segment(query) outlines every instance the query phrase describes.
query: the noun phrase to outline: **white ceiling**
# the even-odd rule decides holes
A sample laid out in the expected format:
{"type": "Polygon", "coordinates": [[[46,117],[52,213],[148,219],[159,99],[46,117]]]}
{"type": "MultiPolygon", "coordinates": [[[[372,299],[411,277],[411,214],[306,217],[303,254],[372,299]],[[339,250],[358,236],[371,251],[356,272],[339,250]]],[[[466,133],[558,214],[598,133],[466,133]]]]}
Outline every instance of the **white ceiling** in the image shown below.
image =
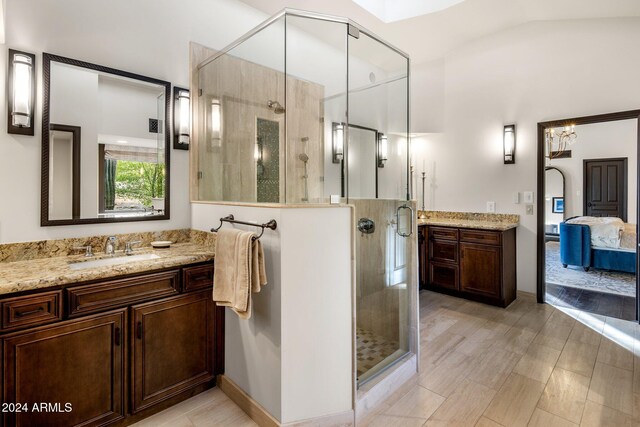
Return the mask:
{"type": "Polygon", "coordinates": [[[352,0],[356,3],[381,20],[386,23],[392,22],[420,16],[446,9],[465,0],[352,0]]]}
{"type": "MultiPolygon", "coordinates": [[[[351,0],[240,0],[270,15],[288,7],[347,17],[372,31],[399,48],[409,53],[414,64],[441,58],[448,52],[473,40],[502,30],[532,21],[630,17],[640,16],[640,0],[467,0],[436,12],[398,21],[386,23],[351,0]]],[[[378,3],[387,0],[377,0],[378,3]]]]}

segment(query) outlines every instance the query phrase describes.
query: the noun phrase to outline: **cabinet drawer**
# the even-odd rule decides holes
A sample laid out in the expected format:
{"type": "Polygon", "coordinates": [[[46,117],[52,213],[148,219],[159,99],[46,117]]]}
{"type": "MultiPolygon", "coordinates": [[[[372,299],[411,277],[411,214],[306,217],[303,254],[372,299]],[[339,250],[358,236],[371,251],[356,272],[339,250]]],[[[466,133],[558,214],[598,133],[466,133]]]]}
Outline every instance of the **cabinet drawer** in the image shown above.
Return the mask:
{"type": "Polygon", "coordinates": [[[206,265],[191,267],[183,269],[183,292],[191,291],[200,289],[213,288],[213,282],[214,266],[211,264],[206,265]]]}
{"type": "Polygon", "coordinates": [[[493,245],[501,245],[501,234],[500,232],[480,230],[460,230],[460,240],[465,242],[476,243],[488,244],[493,245]]]}
{"type": "Polygon", "coordinates": [[[438,240],[433,239],[429,241],[429,259],[435,261],[458,263],[458,244],[456,241],[438,240]]]}
{"type": "Polygon", "coordinates": [[[173,270],[157,273],[147,274],[143,276],[102,282],[97,284],[68,288],[68,308],[70,317],[126,306],[131,304],[162,297],[178,294],[179,270],[173,270]]]}
{"type": "Polygon", "coordinates": [[[436,262],[429,262],[429,285],[456,290],[459,288],[458,267],[455,265],[435,263],[436,262]]]}
{"type": "Polygon", "coordinates": [[[429,238],[432,239],[456,240],[458,240],[458,230],[450,228],[442,227],[429,227],[429,238]]]}
{"type": "Polygon", "coordinates": [[[40,325],[57,321],[62,319],[62,291],[54,291],[41,293],[34,295],[11,298],[2,301],[2,330],[12,330],[20,327],[40,325]]]}

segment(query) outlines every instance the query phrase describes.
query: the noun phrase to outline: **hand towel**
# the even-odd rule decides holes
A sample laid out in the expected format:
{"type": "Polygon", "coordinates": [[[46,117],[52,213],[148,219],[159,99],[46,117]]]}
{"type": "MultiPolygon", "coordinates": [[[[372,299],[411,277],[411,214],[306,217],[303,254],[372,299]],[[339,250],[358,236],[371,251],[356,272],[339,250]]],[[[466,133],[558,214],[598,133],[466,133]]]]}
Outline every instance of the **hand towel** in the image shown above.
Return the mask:
{"type": "Polygon", "coordinates": [[[214,274],[213,299],[217,305],[230,307],[241,319],[249,319],[251,315],[251,293],[259,293],[262,286],[267,284],[263,249],[260,241],[251,239],[256,235],[254,233],[235,229],[222,229],[217,234],[214,274]]]}

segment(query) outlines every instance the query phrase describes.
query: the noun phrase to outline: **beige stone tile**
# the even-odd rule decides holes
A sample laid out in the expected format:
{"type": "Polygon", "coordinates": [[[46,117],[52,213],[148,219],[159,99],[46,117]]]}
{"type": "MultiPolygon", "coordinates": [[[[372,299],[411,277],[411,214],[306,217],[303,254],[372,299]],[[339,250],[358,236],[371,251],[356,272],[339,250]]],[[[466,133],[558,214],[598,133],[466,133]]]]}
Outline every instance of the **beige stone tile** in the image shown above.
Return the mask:
{"type": "Polygon", "coordinates": [[[547,322],[547,324],[570,326],[574,326],[578,317],[580,313],[578,310],[564,309],[567,311],[556,310],[552,313],[547,322]]]}
{"type": "Polygon", "coordinates": [[[588,394],[587,399],[594,402],[625,413],[633,416],[634,397],[633,394],[633,372],[605,364],[596,362],[588,394]]]}
{"type": "Polygon", "coordinates": [[[483,326],[483,324],[487,323],[487,319],[467,315],[463,314],[464,315],[460,315],[459,320],[446,331],[448,332],[457,335],[468,337],[470,336],[483,326]]]}
{"type": "Polygon", "coordinates": [[[605,322],[605,317],[582,312],[577,320],[569,337],[569,340],[579,341],[585,343],[599,346],[605,322]]]}
{"type": "Polygon", "coordinates": [[[536,336],[536,332],[520,328],[511,328],[503,335],[496,339],[495,345],[507,351],[519,354],[524,354],[529,346],[536,336]]]}
{"type": "Polygon", "coordinates": [[[481,417],[475,425],[475,427],[504,427],[500,424],[496,423],[496,422],[485,417],[481,417]]]}
{"type": "Polygon", "coordinates": [[[636,356],[634,358],[634,375],[633,379],[634,389],[634,393],[640,393],[640,357],[636,356]]]}
{"type": "Polygon", "coordinates": [[[384,412],[385,415],[414,417],[428,419],[441,404],[445,401],[445,397],[439,395],[421,386],[416,386],[392,406],[384,412]]]}
{"type": "Polygon", "coordinates": [[[560,351],[545,346],[532,344],[527,351],[522,357],[513,372],[541,382],[546,383],[550,376],[561,353],[560,351]]]}
{"type": "Polygon", "coordinates": [[[629,415],[591,401],[587,399],[581,423],[581,427],[637,427],[638,423],[629,415]]]}
{"type": "Polygon", "coordinates": [[[159,424],[161,425],[156,424],[156,426],[161,427],[194,427],[194,425],[189,418],[185,415],[182,416],[176,419],[174,419],[164,424],[159,424]]]}
{"type": "Polygon", "coordinates": [[[573,427],[578,425],[571,422],[560,417],[547,412],[537,408],[534,412],[529,422],[528,427],[573,427]]]}
{"type": "Polygon", "coordinates": [[[599,347],[596,345],[589,344],[578,341],[568,340],[565,346],[556,365],[557,367],[574,372],[589,377],[591,377],[597,356],[599,347]]]}
{"type": "Polygon", "coordinates": [[[545,324],[549,318],[552,312],[545,310],[538,310],[536,306],[536,308],[524,314],[513,326],[517,328],[526,329],[535,332],[539,332],[545,324]]]}
{"type": "MultiPolygon", "coordinates": [[[[607,337],[603,337],[601,341],[597,358],[598,362],[604,363],[621,368],[629,370],[634,370],[634,357],[632,348],[630,349],[626,348],[622,345],[607,337]]],[[[630,341],[632,347],[633,346],[632,341],[630,341]]]]}
{"type": "Polygon", "coordinates": [[[431,341],[435,339],[452,326],[458,321],[457,319],[449,316],[441,315],[443,316],[436,316],[430,317],[420,323],[421,333],[421,340],[426,341],[431,341]]]}
{"type": "Polygon", "coordinates": [[[540,331],[533,341],[533,344],[543,345],[557,350],[562,351],[574,325],[572,324],[557,324],[548,322],[540,331]]]}
{"type": "Polygon", "coordinates": [[[447,399],[425,423],[425,427],[440,426],[473,426],[480,417],[495,395],[495,391],[469,380],[464,380],[452,395],[447,398],[447,399]]]}
{"type": "Polygon", "coordinates": [[[561,417],[574,423],[579,424],[582,417],[584,406],[589,389],[590,378],[573,372],[562,369],[556,367],[553,372],[545,388],[538,404],[538,407],[548,412],[561,417]]]}
{"type": "Polygon", "coordinates": [[[366,425],[369,427],[419,427],[423,425],[426,420],[421,418],[415,418],[403,417],[384,415],[377,415],[366,425]]]}
{"type": "Polygon", "coordinates": [[[426,364],[437,365],[465,339],[463,336],[456,335],[444,332],[433,340],[427,342],[421,343],[421,363],[426,364]]]}
{"type": "Polygon", "coordinates": [[[476,360],[472,357],[459,352],[456,350],[448,355],[438,366],[429,366],[423,369],[418,381],[420,385],[442,396],[449,397],[461,383],[473,370],[476,364],[476,360]]]}
{"type": "Polygon", "coordinates": [[[487,387],[498,390],[509,375],[518,362],[521,356],[515,353],[508,352],[496,347],[492,347],[480,356],[474,369],[468,376],[468,378],[487,387]]]}
{"type": "Polygon", "coordinates": [[[534,411],[537,403],[545,386],[543,383],[531,379],[517,374],[511,374],[505,382],[483,415],[505,426],[526,426],[534,411]]]}

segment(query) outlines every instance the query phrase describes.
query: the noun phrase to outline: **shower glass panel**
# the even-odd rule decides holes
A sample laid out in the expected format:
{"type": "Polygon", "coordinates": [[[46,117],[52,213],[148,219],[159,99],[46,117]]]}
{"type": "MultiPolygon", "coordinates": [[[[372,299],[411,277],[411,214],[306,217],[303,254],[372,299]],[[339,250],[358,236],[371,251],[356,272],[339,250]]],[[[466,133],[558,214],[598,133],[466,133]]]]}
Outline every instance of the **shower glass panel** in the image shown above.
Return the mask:
{"type": "Polygon", "coordinates": [[[416,304],[417,285],[415,224],[408,188],[408,57],[375,37],[348,19],[305,12],[286,10],[257,27],[226,49],[200,64],[198,71],[200,95],[196,98],[198,115],[195,125],[200,138],[195,138],[192,162],[196,190],[194,194],[197,201],[297,204],[326,204],[333,195],[354,206],[357,226],[354,234],[356,251],[355,311],[356,375],[360,386],[415,349],[416,319],[410,307],[416,304]]]}
{"type": "Polygon", "coordinates": [[[407,164],[408,154],[408,59],[371,37],[360,32],[359,37],[349,37],[349,128],[347,160],[348,164],[348,201],[356,208],[356,218],[371,219],[376,226],[372,233],[356,232],[356,290],[357,294],[356,315],[357,369],[358,385],[362,384],[409,352],[410,298],[410,282],[414,265],[412,255],[412,210],[407,208],[408,188],[407,164]],[[376,129],[376,137],[364,139],[363,128],[376,129]]]}
{"type": "Polygon", "coordinates": [[[284,138],[286,102],[285,95],[285,18],[282,17],[260,32],[242,42],[201,69],[199,75],[198,117],[199,134],[204,136],[197,145],[197,154],[194,158],[197,175],[199,200],[245,202],[254,203],[259,201],[284,202],[284,149],[284,138]],[[260,135],[259,124],[269,123],[269,135],[260,135]]]}

